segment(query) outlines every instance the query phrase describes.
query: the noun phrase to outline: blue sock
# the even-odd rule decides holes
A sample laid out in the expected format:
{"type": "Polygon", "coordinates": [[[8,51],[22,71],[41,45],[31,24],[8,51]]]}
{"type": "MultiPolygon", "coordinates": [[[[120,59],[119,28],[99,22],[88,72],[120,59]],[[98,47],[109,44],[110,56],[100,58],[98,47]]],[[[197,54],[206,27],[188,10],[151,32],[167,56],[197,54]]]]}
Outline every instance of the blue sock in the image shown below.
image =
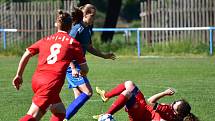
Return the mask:
{"type": "Polygon", "coordinates": [[[64,117],[68,120],[73,116],[76,114],[76,113],[84,104],[90,97],[86,94],[85,93],[81,93],[68,107],[66,111],[66,117],[64,117]]]}

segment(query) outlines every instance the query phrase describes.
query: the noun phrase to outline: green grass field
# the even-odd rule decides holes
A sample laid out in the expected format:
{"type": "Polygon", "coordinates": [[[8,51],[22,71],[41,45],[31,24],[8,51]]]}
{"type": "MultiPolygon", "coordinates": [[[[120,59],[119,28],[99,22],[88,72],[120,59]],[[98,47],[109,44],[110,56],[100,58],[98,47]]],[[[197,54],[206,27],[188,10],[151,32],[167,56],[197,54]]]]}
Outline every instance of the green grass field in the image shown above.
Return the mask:
{"type": "MultiPolygon", "coordinates": [[[[92,87],[98,86],[105,89],[110,89],[125,80],[133,80],[143,92],[146,97],[150,96],[169,87],[173,87],[177,89],[177,93],[173,96],[162,99],[159,101],[167,103],[179,98],[183,98],[189,101],[192,106],[192,112],[198,116],[203,121],[214,121],[215,112],[215,89],[215,57],[172,57],[150,58],[142,58],[138,59],[135,57],[119,57],[116,61],[108,60],[104,60],[96,57],[88,56],[88,63],[90,68],[89,77],[92,87]]],[[[0,57],[0,121],[16,121],[26,113],[31,103],[32,92],[31,89],[31,76],[36,65],[37,59],[33,58],[29,63],[24,74],[24,82],[20,91],[16,91],[12,86],[11,82],[16,71],[20,57],[0,57]]],[[[95,93],[90,100],[85,104],[73,119],[73,121],[93,121],[92,115],[101,113],[106,111],[108,107],[112,103],[114,99],[112,99],[107,103],[103,104],[95,93]]],[[[66,106],[72,101],[73,97],[72,90],[67,89],[67,82],[66,82],[61,92],[61,96],[66,106]]],[[[122,108],[122,110],[114,115],[117,121],[128,121],[127,115],[122,108]]],[[[41,121],[48,121],[51,113],[47,113],[41,121]]]]}

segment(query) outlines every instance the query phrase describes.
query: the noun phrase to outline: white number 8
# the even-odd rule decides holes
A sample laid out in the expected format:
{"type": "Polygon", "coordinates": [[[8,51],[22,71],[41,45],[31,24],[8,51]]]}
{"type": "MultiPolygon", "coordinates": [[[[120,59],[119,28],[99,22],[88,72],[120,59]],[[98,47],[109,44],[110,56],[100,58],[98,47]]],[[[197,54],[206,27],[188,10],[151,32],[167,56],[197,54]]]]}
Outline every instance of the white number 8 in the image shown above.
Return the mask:
{"type": "Polygon", "coordinates": [[[54,64],[57,60],[57,54],[61,53],[60,52],[61,44],[55,43],[57,44],[53,44],[50,48],[50,50],[51,54],[47,57],[47,63],[50,64],[54,64]]]}

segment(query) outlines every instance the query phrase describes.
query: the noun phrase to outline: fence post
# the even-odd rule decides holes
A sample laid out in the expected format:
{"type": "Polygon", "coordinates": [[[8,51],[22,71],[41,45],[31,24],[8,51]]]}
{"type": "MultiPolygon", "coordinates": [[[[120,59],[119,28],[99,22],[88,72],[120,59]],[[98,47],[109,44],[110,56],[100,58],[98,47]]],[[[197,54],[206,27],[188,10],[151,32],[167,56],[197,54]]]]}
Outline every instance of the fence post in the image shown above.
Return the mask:
{"type": "Polygon", "coordinates": [[[3,31],[3,44],[5,50],[6,48],[6,33],[7,32],[3,31]]]}
{"type": "Polygon", "coordinates": [[[213,29],[211,28],[209,28],[210,34],[210,46],[209,44],[210,48],[210,55],[213,55],[213,29]]]}
{"type": "Polygon", "coordinates": [[[139,59],[141,54],[140,49],[140,32],[137,28],[137,45],[138,53],[138,57],[139,59]]]}

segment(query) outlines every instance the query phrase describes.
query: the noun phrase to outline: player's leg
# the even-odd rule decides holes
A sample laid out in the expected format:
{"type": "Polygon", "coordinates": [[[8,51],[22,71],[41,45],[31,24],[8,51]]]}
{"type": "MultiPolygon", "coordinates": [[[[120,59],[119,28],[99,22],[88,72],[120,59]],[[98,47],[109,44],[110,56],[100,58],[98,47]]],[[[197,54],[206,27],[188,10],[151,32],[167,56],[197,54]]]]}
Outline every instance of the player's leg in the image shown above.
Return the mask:
{"type": "Polygon", "coordinates": [[[129,116],[129,120],[132,121],[149,120],[151,120],[146,118],[149,117],[145,115],[150,115],[149,113],[151,112],[147,111],[146,107],[147,104],[145,100],[144,96],[140,90],[138,88],[133,82],[127,82],[127,86],[126,89],[130,89],[132,94],[131,98],[128,100],[125,107],[126,107],[125,109],[129,116]]]}
{"type": "Polygon", "coordinates": [[[126,89],[127,90],[131,92],[135,89],[136,85],[131,81],[126,81],[124,84],[124,85],[126,89]]]}
{"type": "Polygon", "coordinates": [[[73,101],[68,107],[66,111],[66,117],[64,117],[68,120],[78,112],[78,111],[84,104],[92,95],[92,89],[90,84],[88,80],[86,79],[88,78],[84,78],[84,80],[85,80],[83,84],[79,85],[78,88],[82,93],[74,100],[73,101]]]}
{"type": "MultiPolygon", "coordinates": [[[[112,115],[118,111],[125,106],[125,105],[132,95],[130,91],[126,90],[125,90],[122,92],[121,93],[109,108],[107,112],[105,113],[107,114],[111,114],[112,115]]],[[[97,119],[101,116],[103,115],[101,114],[99,115],[94,115],[93,118],[96,119],[97,119]]]]}
{"type": "Polygon", "coordinates": [[[32,102],[32,104],[26,115],[21,118],[20,121],[36,121],[41,119],[42,117],[46,112],[46,111],[40,109],[37,105],[32,102]]]}
{"type": "Polygon", "coordinates": [[[80,85],[79,87],[79,91],[80,89],[82,93],[84,93],[90,97],[93,95],[93,91],[91,86],[89,82],[89,81],[85,83],[80,85]]]}
{"type": "Polygon", "coordinates": [[[19,118],[19,121],[36,121],[36,119],[31,115],[25,114],[27,115],[23,116],[20,120],[19,118]]]}
{"type": "MultiPolygon", "coordinates": [[[[118,85],[118,86],[112,89],[111,91],[107,92],[109,96],[112,96],[119,95],[117,99],[114,102],[109,108],[107,112],[105,113],[110,114],[112,115],[125,106],[128,102],[129,100],[129,103],[133,95],[133,99],[135,98],[133,93],[138,89],[132,81],[127,81],[123,83],[118,85]]],[[[100,115],[96,115],[92,117],[95,119],[98,119],[100,115]]]]}
{"type": "Polygon", "coordinates": [[[130,91],[126,90],[124,91],[123,91],[113,103],[106,113],[109,114],[111,114],[112,115],[125,106],[126,102],[130,99],[131,95],[132,95],[130,91]]]}
{"type": "MultiPolygon", "coordinates": [[[[70,115],[72,111],[70,111],[72,107],[70,106],[72,103],[69,105],[66,111],[66,113],[64,121],[67,121],[67,118],[69,120],[70,115]]],[[[81,94],[82,92],[78,89],[80,88],[73,88],[74,95],[75,99],[79,97],[81,94]]]]}
{"type": "Polygon", "coordinates": [[[75,99],[79,96],[80,96],[81,92],[82,93],[80,89],[78,88],[73,88],[74,95],[75,99]]]}
{"type": "Polygon", "coordinates": [[[66,113],[65,107],[63,103],[56,103],[58,104],[53,104],[50,108],[50,109],[52,113],[52,117],[51,115],[50,121],[63,121],[63,120],[65,117],[65,111],[66,113]]]}
{"type": "Polygon", "coordinates": [[[100,88],[96,87],[96,91],[101,97],[104,102],[107,102],[108,99],[113,97],[116,96],[120,95],[124,90],[132,91],[135,87],[135,84],[131,81],[127,81],[125,82],[120,84],[116,86],[116,87],[109,91],[105,92],[105,90],[101,90],[100,88]]]}

